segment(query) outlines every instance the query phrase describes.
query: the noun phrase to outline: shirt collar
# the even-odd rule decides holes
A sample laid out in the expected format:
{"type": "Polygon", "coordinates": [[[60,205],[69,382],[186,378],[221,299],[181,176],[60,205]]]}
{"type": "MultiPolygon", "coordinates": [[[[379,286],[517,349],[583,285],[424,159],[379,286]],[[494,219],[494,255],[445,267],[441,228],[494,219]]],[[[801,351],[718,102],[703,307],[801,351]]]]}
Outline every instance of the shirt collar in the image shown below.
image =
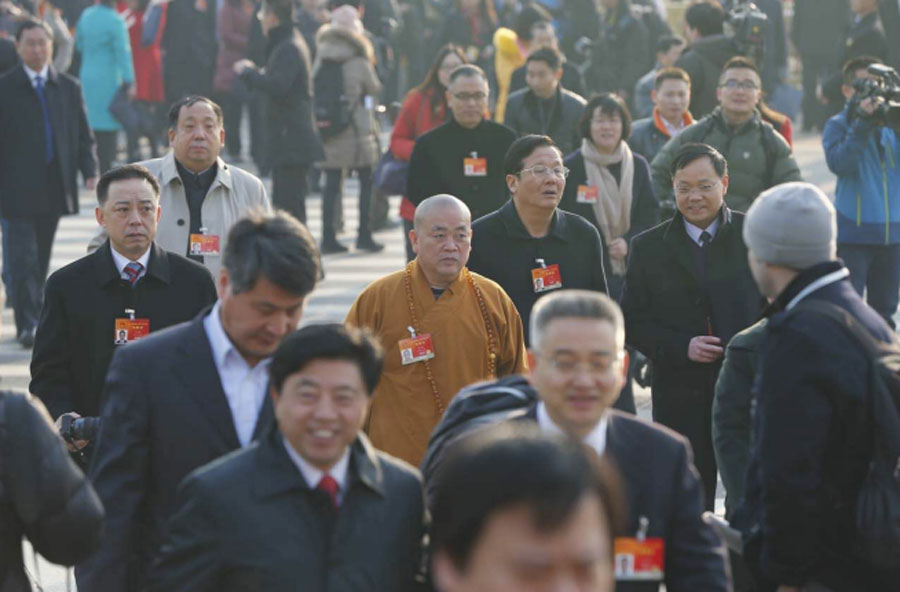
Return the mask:
{"type": "MultiPolygon", "coordinates": [[[[221,321],[221,301],[217,301],[214,305],[209,314],[204,320],[204,327],[208,337],[214,361],[217,367],[221,369],[225,364],[229,357],[249,366],[246,361],[240,353],[235,347],[225,331],[221,321]]],[[[261,360],[253,370],[266,368],[271,363],[271,357],[261,360]]]]}
{"type": "Polygon", "coordinates": [[[49,64],[45,64],[43,68],[39,72],[35,72],[27,66],[23,64],[24,69],[29,78],[29,79],[33,86],[35,83],[35,77],[40,76],[43,78],[44,83],[46,83],[48,79],[49,68],[49,64]]]}
{"type": "MultiPolygon", "coordinates": [[[[606,446],[608,423],[608,416],[605,412],[600,420],[594,428],[582,441],[596,451],[598,455],[603,455],[606,446]]],[[[537,405],[537,420],[541,429],[548,432],[558,434],[566,434],[563,430],[556,425],[550,417],[543,400],[537,405]]]]}
{"type": "MultiPolygon", "coordinates": [[[[513,199],[511,198],[499,210],[501,219],[509,236],[519,238],[536,239],[527,230],[520,218],[513,199]]],[[[541,240],[550,236],[553,236],[564,241],[568,241],[566,222],[558,207],[554,210],[546,236],[535,240],[541,240]]]]}
{"type": "MultiPolygon", "coordinates": [[[[704,230],[694,225],[683,218],[684,226],[689,237],[698,245],[703,246],[700,238],[704,230]]],[[[711,236],[711,240],[715,238],[720,222],[720,216],[717,216],[705,231],[711,236]]]]}
{"type": "MultiPolygon", "coordinates": [[[[282,441],[286,450],[288,455],[302,475],[310,489],[315,489],[325,474],[325,472],[314,466],[303,458],[282,435],[282,441]]],[[[346,492],[350,453],[350,446],[347,446],[339,461],[327,472],[337,483],[339,487],[339,494],[346,492]]]]}
{"type": "MultiPolygon", "coordinates": [[[[119,253],[110,242],[110,248],[115,265],[120,276],[121,276],[124,271],[126,265],[132,261],[132,260],[119,253]]],[[[141,275],[145,275],[148,269],[148,264],[152,247],[152,242],[151,245],[138,259],[134,260],[142,265],[141,275]]]]}

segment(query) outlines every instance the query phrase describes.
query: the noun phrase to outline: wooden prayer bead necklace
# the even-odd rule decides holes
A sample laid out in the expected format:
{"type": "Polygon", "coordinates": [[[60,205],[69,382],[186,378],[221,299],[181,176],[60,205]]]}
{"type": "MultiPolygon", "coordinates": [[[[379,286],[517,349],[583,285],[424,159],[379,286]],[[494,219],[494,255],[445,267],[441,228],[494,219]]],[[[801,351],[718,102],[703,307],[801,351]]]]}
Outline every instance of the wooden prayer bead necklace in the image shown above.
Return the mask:
{"type": "MultiPolygon", "coordinates": [[[[496,378],[496,361],[495,338],[492,324],[488,315],[482,291],[466,267],[464,272],[468,283],[474,291],[488,336],[489,366],[489,378],[496,378]]],[[[420,327],[416,316],[412,290],[412,262],[406,268],[404,282],[408,305],[413,328],[419,331],[420,327]]],[[[440,396],[428,358],[423,361],[427,380],[431,387],[433,397],[440,415],[443,415],[446,409],[440,396]]]]}

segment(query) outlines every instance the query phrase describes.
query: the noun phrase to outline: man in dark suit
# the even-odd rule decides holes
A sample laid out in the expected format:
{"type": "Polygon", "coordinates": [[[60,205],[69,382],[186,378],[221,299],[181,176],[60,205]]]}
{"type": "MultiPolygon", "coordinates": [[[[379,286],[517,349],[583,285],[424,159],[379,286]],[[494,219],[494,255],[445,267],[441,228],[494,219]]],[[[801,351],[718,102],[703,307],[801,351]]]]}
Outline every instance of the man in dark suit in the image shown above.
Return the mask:
{"type": "Polygon", "coordinates": [[[107,510],[107,535],[98,553],[75,569],[79,590],[122,592],[142,590],[147,570],[162,540],[164,524],[173,510],[176,487],[190,471],[245,445],[265,431],[272,418],[272,407],[266,395],[270,357],[284,337],[297,328],[306,296],[311,292],[320,272],[315,244],[307,229],[283,212],[274,216],[252,215],[236,223],[230,230],[218,284],[219,302],[193,320],[149,336],[115,351],[105,382],[101,429],[89,474],[107,510]]]}
{"type": "Polygon", "coordinates": [[[47,24],[30,19],[21,23],[16,33],[16,45],[22,63],[0,77],[0,172],[0,217],[3,221],[4,241],[7,251],[9,289],[14,308],[17,338],[24,347],[32,347],[40,312],[45,279],[47,275],[53,242],[60,215],[78,213],[77,171],[81,171],[88,189],[93,189],[97,172],[94,138],[88,125],[80,85],[74,78],[56,71],[51,64],[53,35],[47,24]]]}
{"type": "Polygon", "coordinates": [[[276,351],[270,369],[270,394],[277,423],[258,442],[192,473],[179,490],[179,508],[168,524],[166,541],[150,577],[149,591],[170,592],[251,592],[295,589],[300,581],[313,590],[378,590],[404,592],[417,588],[425,526],[424,496],[419,472],[404,462],[374,449],[361,430],[383,365],[378,342],[360,330],[336,325],[311,325],[288,337],[276,351]]]}
{"type": "Polygon", "coordinates": [[[711,433],[714,390],[725,346],[732,336],[754,323],[760,314],[762,300],[751,276],[741,232],[744,214],[732,211],[723,204],[728,185],[727,162],[718,151],[706,144],[685,144],[675,155],[671,169],[677,212],[672,219],[635,237],[632,242],[622,301],[628,343],[653,361],[654,367],[652,391],[653,419],[682,434],[690,440],[704,485],[706,508],[714,507],[717,474],[711,433]]]}
{"type": "Polygon", "coordinates": [[[215,285],[207,269],[200,264],[161,249],[154,241],[161,210],[159,206],[159,183],[149,170],[139,165],[127,165],[104,173],[98,183],[96,217],[110,238],[101,248],[52,274],[48,280],[32,358],[30,391],[42,399],[54,419],[71,412],[77,416],[98,416],[100,411],[103,382],[117,341],[132,342],[151,332],[191,319],[216,300],[215,285]]]}

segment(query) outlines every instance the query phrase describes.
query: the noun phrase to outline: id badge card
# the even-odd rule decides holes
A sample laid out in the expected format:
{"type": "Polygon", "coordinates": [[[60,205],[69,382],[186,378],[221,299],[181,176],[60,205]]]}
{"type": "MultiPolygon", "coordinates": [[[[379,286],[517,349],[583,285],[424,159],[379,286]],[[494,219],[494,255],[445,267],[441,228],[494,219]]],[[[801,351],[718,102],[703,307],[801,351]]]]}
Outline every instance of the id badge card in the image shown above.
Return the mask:
{"type": "Polygon", "coordinates": [[[193,255],[212,256],[216,256],[220,255],[220,239],[219,235],[196,234],[191,234],[189,242],[189,254],[193,255]]]}
{"type": "Polygon", "coordinates": [[[148,335],[150,331],[150,322],[148,318],[137,318],[133,319],[127,318],[117,318],[115,321],[114,344],[118,345],[122,345],[132,341],[135,341],[148,335]]]}
{"type": "Polygon", "coordinates": [[[578,203],[595,204],[598,200],[598,188],[595,186],[583,185],[579,185],[577,190],[576,201],[578,203]]]}
{"type": "Polygon", "coordinates": [[[464,159],[464,175],[467,177],[482,177],[487,176],[487,162],[486,158],[471,157],[464,159]]]}
{"type": "Polygon", "coordinates": [[[407,365],[434,358],[435,356],[434,348],[430,334],[427,333],[405,339],[399,341],[399,347],[402,365],[407,365]]]}
{"type": "Polygon", "coordinates": [[[636,538],[619,537],[615,539],[614,548],[615,577],[617,581],[662,581],[664,577],[664,540],[660,538],[647,538],[640,540],[636,538]]]}
{"type": "Polygon", "coordinates": [[[558,264],[551,264],[553,265],[539,267],[531,270],[532,280],[535,293],[540,293],[556,289],[562,288],[561,274],[560,269],[558,264]]]}

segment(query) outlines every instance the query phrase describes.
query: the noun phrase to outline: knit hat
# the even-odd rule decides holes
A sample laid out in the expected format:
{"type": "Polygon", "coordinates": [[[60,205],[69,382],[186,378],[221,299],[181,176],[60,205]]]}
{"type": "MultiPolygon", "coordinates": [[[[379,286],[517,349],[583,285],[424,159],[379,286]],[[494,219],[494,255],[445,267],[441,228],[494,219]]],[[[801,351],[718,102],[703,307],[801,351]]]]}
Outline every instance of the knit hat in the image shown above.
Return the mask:
{"type": "Polygon", "coordinates": [[[833,260],[836,255],[836,216],[834,207],[824,193],[817,187],[808,183],[792,182],[776,186],[762,193],[753,203],[747,213],[743,228],[743,238],[748,248],[758,260],[799,270],[805,269],[817,264],[833,260]]]}
{"type": "Polygon", "coordinates": [[[358,33],[363,33],[364,29],[361,21],[359,17],[359,11],[352,6],[344,4],[334,9],[331,13],[331,25],[336,28],[342,29],[358,33]]]}

